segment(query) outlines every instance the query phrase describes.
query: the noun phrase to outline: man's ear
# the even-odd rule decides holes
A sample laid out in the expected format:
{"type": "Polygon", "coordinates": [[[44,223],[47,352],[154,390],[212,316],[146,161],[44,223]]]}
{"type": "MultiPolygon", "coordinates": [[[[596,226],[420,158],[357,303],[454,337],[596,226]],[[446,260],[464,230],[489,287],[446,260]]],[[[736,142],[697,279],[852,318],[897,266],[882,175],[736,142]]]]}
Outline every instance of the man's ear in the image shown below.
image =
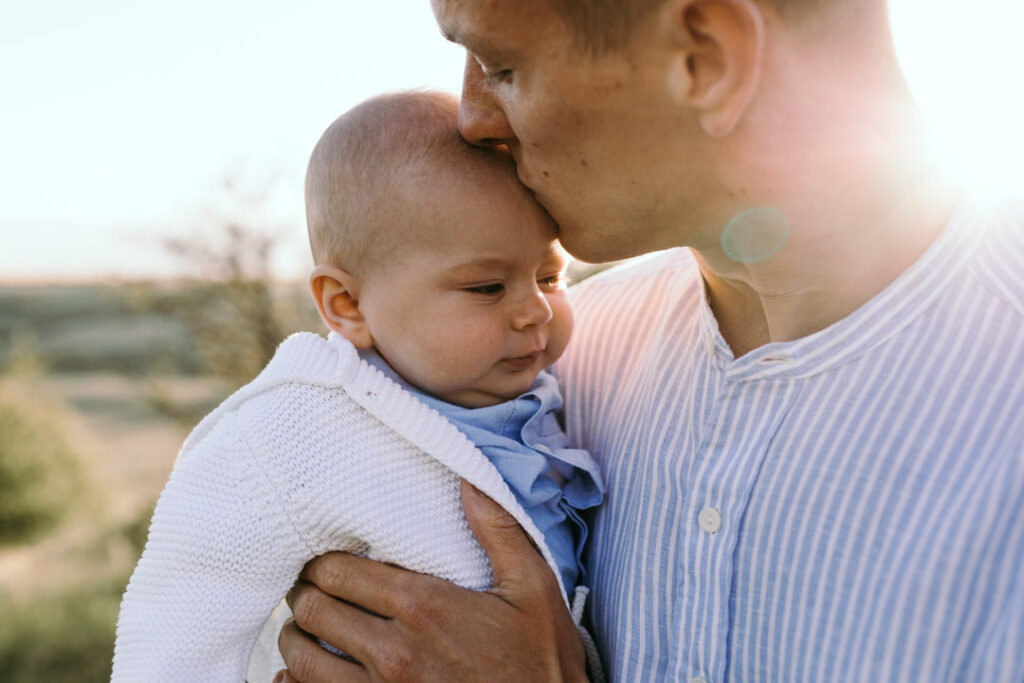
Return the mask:
{"type": "Polygon", "coordinates": [[[758,87],[763,56],[765,26],[761,7],[753,0],[670,0],[663,8],[663,15],[679,55],[672,78],[672,87],[683,103],[696,112],[700,126],[709,136],[722,137],[733,131],[750,103],[758,87]]]}
{"type": "Polygon", "coordinates": [[[316,265],[309,278],[310,290],[321,318],[328,327],[349,341],[358,348],[369,348],[373,346],[373,338],[365,318],[359,306],[359,291],[358,282],[354,275],[337,267],[326,265],[316,265]]]}

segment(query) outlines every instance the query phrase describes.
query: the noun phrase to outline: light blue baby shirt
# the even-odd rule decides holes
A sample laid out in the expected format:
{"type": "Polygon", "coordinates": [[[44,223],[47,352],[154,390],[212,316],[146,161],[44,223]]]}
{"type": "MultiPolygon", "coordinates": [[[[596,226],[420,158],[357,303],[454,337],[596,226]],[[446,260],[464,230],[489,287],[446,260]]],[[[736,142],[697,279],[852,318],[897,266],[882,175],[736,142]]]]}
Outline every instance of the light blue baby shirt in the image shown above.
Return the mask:
{"type": "Polygon", "coordinates": [[[557,380],[547,372],[541,372],[528,392],[512,400],[482,408],[466,408],[442,401],[412,386],[397,374],[374,349],[361,349],[361,358],[391,378],[450,421],[472,441],[497,469],[519,502],[543,534],[560,570],[564,588],[569,594],[577,584],[587,581],[580,557],[587,537],[587,528],[578,511],[600,505],[605,488],[597,465],[585,450],[567,448],[567,438],[557,420],[556,412],[563,404],[557,380]]]}

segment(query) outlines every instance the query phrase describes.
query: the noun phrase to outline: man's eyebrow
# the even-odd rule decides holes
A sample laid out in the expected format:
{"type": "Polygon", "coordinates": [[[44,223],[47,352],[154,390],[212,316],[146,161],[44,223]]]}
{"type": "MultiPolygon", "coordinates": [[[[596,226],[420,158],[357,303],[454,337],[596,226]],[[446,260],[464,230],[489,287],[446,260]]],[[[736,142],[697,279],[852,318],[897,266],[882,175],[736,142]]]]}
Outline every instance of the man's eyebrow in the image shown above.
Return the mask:
{"type": "Polygon", "coordinates": [[[447,41],[464,46],[464,42],[467,38],[464,31],[459,31],[460,27],[454,24],[449,23],[448,25],[443,25],[439,24],[440,33],[447,41]]]}
{"type": "Polygon", "coordinates": [[[441,27],[440,30],[442,36],[448,41],[461,46],[472,52],[482,48],[481,41],[471,33],[461,32],[453,28],[441,27]]]}

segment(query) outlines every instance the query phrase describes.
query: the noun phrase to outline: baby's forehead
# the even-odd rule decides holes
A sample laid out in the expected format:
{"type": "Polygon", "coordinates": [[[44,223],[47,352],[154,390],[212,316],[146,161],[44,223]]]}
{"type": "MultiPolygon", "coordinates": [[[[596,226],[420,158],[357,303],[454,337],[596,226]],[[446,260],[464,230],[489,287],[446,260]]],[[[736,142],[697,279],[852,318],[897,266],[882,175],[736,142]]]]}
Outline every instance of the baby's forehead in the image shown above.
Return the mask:
{"type": "Polygon", "coordinates": [[[390,250],[397,255],[425,247],[432,251],[458,245],[494,245],[505,242],[505,236],[514,235],[514,240],[503,248],[514,250],[523,249],[540,257],[559,249],[554,224],[519,180],[510,164],[477,158],[448,158],[420,163],[401,178],[391,213],[393,218],[388,229],[390,250]]]}
{"type": "Polygon", "coordinates": [[[501,157],[453,153],[449,154],[434,154],[409,161],[396,175],[396,199],[400,199],[398,207],[410,213],[419,213],[428,205],[437,210],[456,212],[468,203],[490,202],[506,211],[519,211],[528,213],[534,201],[531,194],[519,181],[513,163],[501,157]]]}
{"type": "Polygon", "coordinates": [[[443,144],[436,145],[411,155],[401,162],[407,174],[429,180],[452,183],[458,180],[471,180],[482,181],[492,178],[508,180],[517,180],[514,161],[508,153],[500,149],[473,147],[457,136],[443,144]]]}

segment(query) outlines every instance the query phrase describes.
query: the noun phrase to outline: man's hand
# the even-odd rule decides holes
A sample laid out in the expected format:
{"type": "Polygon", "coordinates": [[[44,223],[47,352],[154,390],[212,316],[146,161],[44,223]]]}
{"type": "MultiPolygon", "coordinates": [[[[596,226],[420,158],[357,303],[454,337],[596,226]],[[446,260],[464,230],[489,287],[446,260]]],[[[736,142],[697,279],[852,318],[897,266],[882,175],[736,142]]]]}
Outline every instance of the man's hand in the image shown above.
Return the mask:
{"type": "Polygon", "coordinates": [[[472,591],[439,579],[342,553],[323,555],[307,564],[287,599],[295,617],[283,629],[278,643],[289,671],[278,674],[278,681],[309,683],[361,681],[539,681],[586,681],[584,651],[577,632],[560,594],[557,580],[512,516],[463,480],[461,494],[467,521],[491,560],[495,586],[487,592],[472,591]],[[349,662],[320,648],[315,635],[353,656],[360,664],[349,662]]]}

